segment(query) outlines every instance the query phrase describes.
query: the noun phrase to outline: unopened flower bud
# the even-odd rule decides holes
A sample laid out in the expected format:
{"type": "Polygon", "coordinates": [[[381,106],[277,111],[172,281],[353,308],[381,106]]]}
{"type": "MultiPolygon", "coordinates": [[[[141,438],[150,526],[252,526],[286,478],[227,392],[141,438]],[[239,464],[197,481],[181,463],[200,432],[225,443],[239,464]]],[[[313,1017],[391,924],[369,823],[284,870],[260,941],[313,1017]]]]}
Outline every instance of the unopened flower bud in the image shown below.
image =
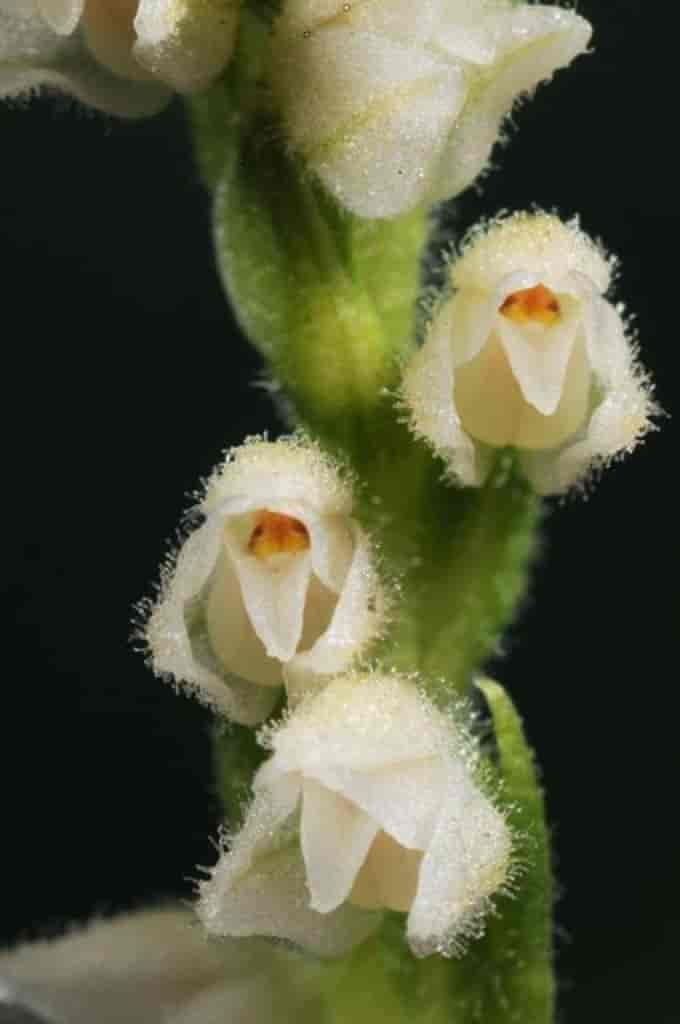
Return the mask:
{"type": "Polygon", "coordinates": [[[290,698],[347,668],[380,629],[382,600],[368,539],[352,516],[352,488],[318,448],[295,440],[253,441],[232,452],[210,481],[200,509],[206,519],[179,550],[174,567],[167,572],[159,601],[148,620],[146,634],[155,670],[193,687],[197,696],[237,721],[252,725],[267,716],[278,698],[278,687],[287,684],[290,698]]]}
{"type": "Polygon", "coordinates": [[[208,881],[201,886],[199,915],[210,932],[228,936],[267,935],[286,938],[320,955],[337,955],[361,940],[380,922],[380,911],[387,909],[408,913],[407,938],[416,955],[458,952],[465,938],[479,933],[490,897],[508,880],[512,840],[505,820],[475,780],[476,754],[452,719],[425,700],[413,682],[391,674],[337,678],[322,693],[305,701],[269,738],[272,754],[253,780],[255,796],[242,830],[221,857],[208,881]]]}
{"type": "Polygon", "coordinates": [[[604,297],[610,284],[611,266],[598,247],[572,222],[565,224],[551,214],[519,214],[494,222],[487,231],[476,233],[450,271],[454,293],[436,309],[425,343],[404,374],[403,393],[415,432],[430,442],[454,478],[466,485],[482,484],[492,450],[509,446],[519,451],[521,466],[538,493],[561,493],[616,455],[632,449],[648,429],[653,408],[648,380],[637,364],[635,347],[630,341],[620,311],[604,297]]]}
{"type": "Polygon", "coordinates": [[[485,168],[503,119],[519,98],[586,50],[591,32],[589,23],[571,11],[554,6],[513,4],[506,0],[400,0],[285,0],[274,38],[274,82],[289,140],[340,203],[359,216],[371,218],[393,217],[423,202],[431,204],[458,194],[485,168]]]}

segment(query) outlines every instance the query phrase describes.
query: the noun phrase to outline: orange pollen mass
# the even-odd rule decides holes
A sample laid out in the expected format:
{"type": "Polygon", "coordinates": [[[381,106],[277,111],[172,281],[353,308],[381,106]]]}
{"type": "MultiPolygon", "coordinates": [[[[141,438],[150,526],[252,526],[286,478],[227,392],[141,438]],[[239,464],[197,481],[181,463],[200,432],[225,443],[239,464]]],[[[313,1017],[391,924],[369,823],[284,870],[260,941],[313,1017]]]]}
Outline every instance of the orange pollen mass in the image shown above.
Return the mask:
{"type": "Polygon", "coordinates": [[[256,522],[248,543],[248,549],[250,553],[261,559],[278,554],[294,554],[307,550],[310,545],[310,540],[308,530],[302,522],[291,516],[266,510],[260,510],[256,516],[256,522]]]}
{"type": "Polygon", "coordinates": [[[551,326],[559,320],[561,315],[560,305],[557,298],[553,292],[541,283],[533,287],[520,290],[509,295],[500,307],[500,313],[515,323],[524,323],[533,322],[547,326],[551,326]]]}

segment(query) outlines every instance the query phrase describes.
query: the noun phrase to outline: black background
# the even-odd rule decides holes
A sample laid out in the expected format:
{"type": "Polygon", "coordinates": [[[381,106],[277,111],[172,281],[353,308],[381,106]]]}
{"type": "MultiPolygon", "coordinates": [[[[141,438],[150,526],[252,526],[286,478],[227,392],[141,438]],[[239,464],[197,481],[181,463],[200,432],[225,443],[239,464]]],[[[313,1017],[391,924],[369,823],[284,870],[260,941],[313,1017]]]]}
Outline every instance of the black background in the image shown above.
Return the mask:
{"type": "MultiPolygon", "coordinates": [[[[239,334],[219,290],[211,253],[208,200],[196,178],[181,105],[146,123],[117,123],[51,99],[1,110],[0,215],[4,541],[0,572],[4,625],[2,645],[2,874],[0,940],[33,935],[96,912],[142,904],[159,895],[189,892],[195,863],[211,863],[217,809],[209,791],[208,715],[155,680],[129,644],[131,607],[148,589],[193,487],[229,446],[250,433],[279,429],[268,396],[256,385],[261,366],[239,334]]],[[[519,702],[545,773],[561,891],[557,912],[563,1020],[571,1024],[602,1020],[668,1022],[679,1020],[674,972],[680,914],[675,640],[678,622],[676,525],[677,431],[670,418],[636,455],[608,473],[590,499],[551,504],[528,601],[495,669],[519,702]]],[[[677,93],[671,76],[673,40],[638,0],[588,0],[580,9],[596,23],[596,55],[582,59],[517,113],[512,140],[481,192],[469,191],[456,207],[461,228],[498,209],[539,204],[582,219],[624,261],[619,294],[636,314],[644,359],[657,380],[659,400],[668,412],[677,409],[678,197],[671,144],[677,93]]]]}

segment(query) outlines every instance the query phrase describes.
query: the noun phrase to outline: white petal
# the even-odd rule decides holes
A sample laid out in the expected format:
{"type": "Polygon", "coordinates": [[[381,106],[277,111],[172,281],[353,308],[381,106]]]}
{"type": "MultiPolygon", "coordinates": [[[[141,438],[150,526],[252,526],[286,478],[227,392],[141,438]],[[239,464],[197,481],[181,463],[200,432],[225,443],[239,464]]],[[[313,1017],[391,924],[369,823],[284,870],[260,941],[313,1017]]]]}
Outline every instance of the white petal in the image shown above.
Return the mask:
{"type": "Polygon", "coordinates": [[[212,664],[207,651],[205,659],[197,657],[189,634],[187,618],[191,618],[204,586],[218,560],[222,541],[223,527],[221,520],[213,517],[191,535],[180,550],[173,572],[167,574],[160,598],[147,623],[145,633],[155,672],[160,675],[168,674],[190,687],[198,699],[243,724],[255,725],[268,716],[277,700],[275,689],[225,678],[224,671],[217,660],[212,664]]]}
{"type": "Polygon", "coordinates": [[[383,35],[333,27],[310,36],[279,40],[277,82],[285,98],[286,127],[290,138],[335,197],[360,217],[387,217],[403,211],[420,201],[428,187],[430,168],[440,154],[466,96],[463,68],[449,59],[431,54],[421,47],[395,41],[383,35]]]}
{"type": "Polygon", "coordinates": [[[590,410],[592,374],[582,337],[578,337],[572,349],[562,384],[562,392],[553,415],[545,416],[526,400],[509,363],[505,349],[496,335],[492,335],[491,340],[477,357],[456,371],[454,399],[464,427],[477,440],[496,447],[511,445],[521,449],[553,449],[578,432],[586,421],[590,410]]]}
{"type": "Polygon", "coordinates": [[[541,325],[516,325],[500,313],[496,319],[496,329],[524,399],[545,417],[554,414],[561,399],[565,377],[575,338],[580,326],[579,308],[567,308],[561,321],[552,327],[545,327],[541,325]]]}
{"type": "Polygon", "coordinates": [[[129,117],[141,117],[157,113],[169,101],[170,93],[153,83],[136,83],[123,80],[100,65],[82,49],[78,37],[61,37],[52,32],[41,18],[9,15],[0,11],[0,98],[34,93],[43,88],[54,89],[71,95],[86,105],[94,107],[106,113],[129,117]]]}
{"type": "Polygon", "coordinates": [[[603,293],[610,286],[611,264],[602,251],[580,228],[576,221],[564,223],[556,215],[521,211],[498,219],[481,232],[475,232],[450,270],[452,284],[456,290],[495,293],[500,285],[511,291],[525,288],[541,282],[556,292],[564,291],[583,301],[592,294],[593,287],[603,293]]]}
{"type": "Polygon", "coordinates": [[[321,781],[327,789],[333,790],[359,808],[402,846],[422,850],[428,845],[441,810],[444,780],[441,757],[432,757],[419,760],[407,760],[391,764],[379,769],[357,771],[335,763],[309,766],[308,772],[321,781]]]}
{"type": "Polygon", "coordinates": [[[307,442],[286,438],[273,442],[254,439],[230,452],[224,464],[217,468],[209,482],[202,508],[207,515],[221,508],[225,516],[259,508],[267,508],[284,511],[294,507],[310,510],[317,516],[341,516],[350,514],[352,506],[352,489],[339,473],[336,465],[318,448],[307,442]]]}
{"type": "Polygon", "coordinates": [[[299,798],[299,781],[289,778],[277,780],[265,789],[259,784],[242,830],[235,838],[231,850],[222,855],[208,881],[201,884],[197,912],[206,929],[213,934],[236,937],[259,935],[286,938],[320,956],[338,956],[365,938],[379,923],[379,916],[345,906],[330,914],[320,914],[310,908],[304,861],[297,840],[284,829],[299,798]]]}
{"type": "Polygon", "coordinates": [[[486,292],[469,289],[457,293],[437,312],[431,324],[430,335],[441,335],[443,344],[448,343],[451,347],[454,369],[470,361],[477,356],[487,342],[492,331],[498,309],[494,294],[490,295],[486,292]]]}
{"type": "Polygon", "coordinates": [[[262,857],[249,872],[237,878],[231,878],[219,865],[212,882],[205,887],[198,908],[198,914],[208,931],[218,935],[240,937],[258,935],[287,939],[300,947],[321,957],[335,957],[343,955],[366,938],[380,924],[380,915],[346,905],[331,913],[322,914],[310,909],[305,867],[299,847],[293,845],[262,857]]]}
{"type": "Polygon", "coordinates": [[[635,372],[635,354],[631,343],[626,334],[626,330],[620,315],[610,302],[596,294],[592,299],[592,326],[587,336],[588,354],[596,377],[602,389],[607,390],[620,385],[625,386],[626,382],[635,372]]]}
{"type": "Polygon", "coordinates": [[[319,778],[319,771],[334,765],[358,771],[368,771],[403,762],[435,757],[452,742],[451,722],[424,701],[416,687],[387,675],[349,675],[332,681],[314,697],[303,702],[295,712],[272,736],[273,756],[267,769],[274,774],[300,771],[308,777],[319,778]]]}
{"type": "Polygon", "coordinates": [[[85,0],[38,0],[38,7],[43,17],[51,28],[59,35],[70,35],[76,28],[82,15],[85,5],[85,0]]]}
{"type": "Polygon", "coordinates": [[[380,628],[384,612],[382,592],[372,564],[372,551],[367,537],[356,523],[350,522],[349,526],[353,539],[352,560],[329,624],[310,649],[303,649],[286,665],[284,673],[290,696],[296,699],[307,689],[314,686],[320,677],[338,672],[346,668],[366,644],[376,636],[380,628]]]}
{"type": "Polygon", "coordinates": [[[588,351],[601,395],[599,402],[581,433],[572,443],[558,451],[540,457],[526,452],[523,458],[523,468],[535,489],[542,494],[558,494],[584,479],[592,469],[601,467],[618,454],[632,451],[649,429],[655,408],[649,383],[637,365],[634,351],[618,312],[604,299],[597,297],[594,301],[593,325],[588,335],[588,351]]]}
{"type": "Polygon", "coordinates": [[[523,459],[523,467],[536,491],[542,494],[559,494],[584,479],[593,468],[600,468],[618,454],[632,451],[649,428],[653,405],[644,381],[631,377],[623,387],[614,390],[607,395],[593,413],[584,438],[545,459],[523,459]]]}
{"type": "Polygon", "coordinates": [[[239,545],[228,537],[225,543],[240,584],[243,601],[250,620],[268,655],[282,662],[290,661],[298,648],[302,633],[305,606],[311,573],[311,558],[308,551],[290,555],[284,555],[262,560],[248,553],[243,553],[239,545]]]}
{"type": "Polygon", "coordinates": [[[532,90],[542,81],[550,78],[555,71],[568,65],[577,56],[585,51],[591,36],[591,27],[586,21],[570,11],[556,7],[522,4],[496,15],[494,29],[498,39],[499,54],[495,63],[488,73],[472,86],[469,100],[440,160],[437,176],[430,183],[428,198],[432,203],[458,194],[476,178],[487,163],[504,117],[511,109],[518,96],[532,90]]]}
{"type": "Polygon", "coordinates": [[[63,937],[29,943],[0,956],[0,1013],[4,985],[16,991],[21,1003],[52,1020],[67,1021],[71,1024],[88,1024],[95,1019],[98,1024],[150,1024],[171,1019],[205,990],[230,978],[232,985],[237,974],[255,970],[255,951],[236,948],[222,949],[205,941],[191,914],[168,909],[132,913],[69,930],[63,937]]]}
{"type": "Polygon", "coordinates": [[[451,948],[475,926],[486,901],[506,880],[511,848],[510,834],[502,816],[472,782],[462,762],[451,762],[442,814],[421,865],[417,895],[408,919],[408,939],[417,956],[451,948]]]}
{"type": "Polygon", "coordinates": [[[300,838],[310,896],[310,907],[321,913],[327,913],[335,909],[347,899],[356,877],[378,831],[378,825],[354,804],[311,779],[306,779],[303,786],[300,838]]]}
{"type": "Polygon", "coordinates": [[[317,516],[312,509],[300,508],[300,513],[297,517],[304,523],[310,536],[310,549],[313,571],[322,583],[337,594],[341,592],[353,558],[354,540],[351,523],[346,516],[317,516]]]}
{"type": "Polygon", "coordinates": [[[445,460],[449,473],[464,485],[479,485],[483,478],[478,449],[463,427],[454,402],[454,367],[451,340],[444,324],[441,330],[434,325],[425,343],[412,358],[404,373],[402,385],[403,398],[410,414],[411,426],[415,434],[432,445],[437,454],[445,460]]]}
{"type": "Polygon", "coordinates": [[[224,552],[220,557],[205,602],[205,620],[212,649],[223,665],[226,671],[252,683],[262,686],[282,686],[283,676],[280,661],[267,655],[264,645],[255,630],[244,605],[240,582],[229,556],[224,552]]]}
{"type": "Polygon", "coordinates": [[[157,77],[181,92],[190,92],[207,86],[223,69],[233,53],[238,23],[239,5],[238,0],[208,3],[197,0],[140,0],[134,24],[137,38],[134,48],[135,58],[157,77]]]}

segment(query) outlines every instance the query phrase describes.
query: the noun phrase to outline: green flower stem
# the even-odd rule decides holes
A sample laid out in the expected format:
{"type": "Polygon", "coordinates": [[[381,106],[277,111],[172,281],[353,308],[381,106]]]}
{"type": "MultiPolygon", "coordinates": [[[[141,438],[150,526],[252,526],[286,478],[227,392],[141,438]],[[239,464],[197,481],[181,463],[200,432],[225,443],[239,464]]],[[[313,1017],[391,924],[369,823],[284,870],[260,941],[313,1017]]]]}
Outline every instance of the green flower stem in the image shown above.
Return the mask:
{"type": "Polygon", "coordinates": [[[396,447],[377,446],[372,457],[364,458],[360,477],[368,483],[359,513],[367,529],[378,539],[386,575],[396,580],[396,615],[377,653],[391,665],[405,671],[419,670],[436,695],[440,689],[461,694],[467,692],[473,673],[495,650],[502,632],[512,618],[526,590],[528,570],[534,551],[542,507],[518,472],[512,454],[500,453],[483,488],[455,488],[441,479],[441,467],[425,447],[415,444],[403,426],[395,425],[396,447]]]}

